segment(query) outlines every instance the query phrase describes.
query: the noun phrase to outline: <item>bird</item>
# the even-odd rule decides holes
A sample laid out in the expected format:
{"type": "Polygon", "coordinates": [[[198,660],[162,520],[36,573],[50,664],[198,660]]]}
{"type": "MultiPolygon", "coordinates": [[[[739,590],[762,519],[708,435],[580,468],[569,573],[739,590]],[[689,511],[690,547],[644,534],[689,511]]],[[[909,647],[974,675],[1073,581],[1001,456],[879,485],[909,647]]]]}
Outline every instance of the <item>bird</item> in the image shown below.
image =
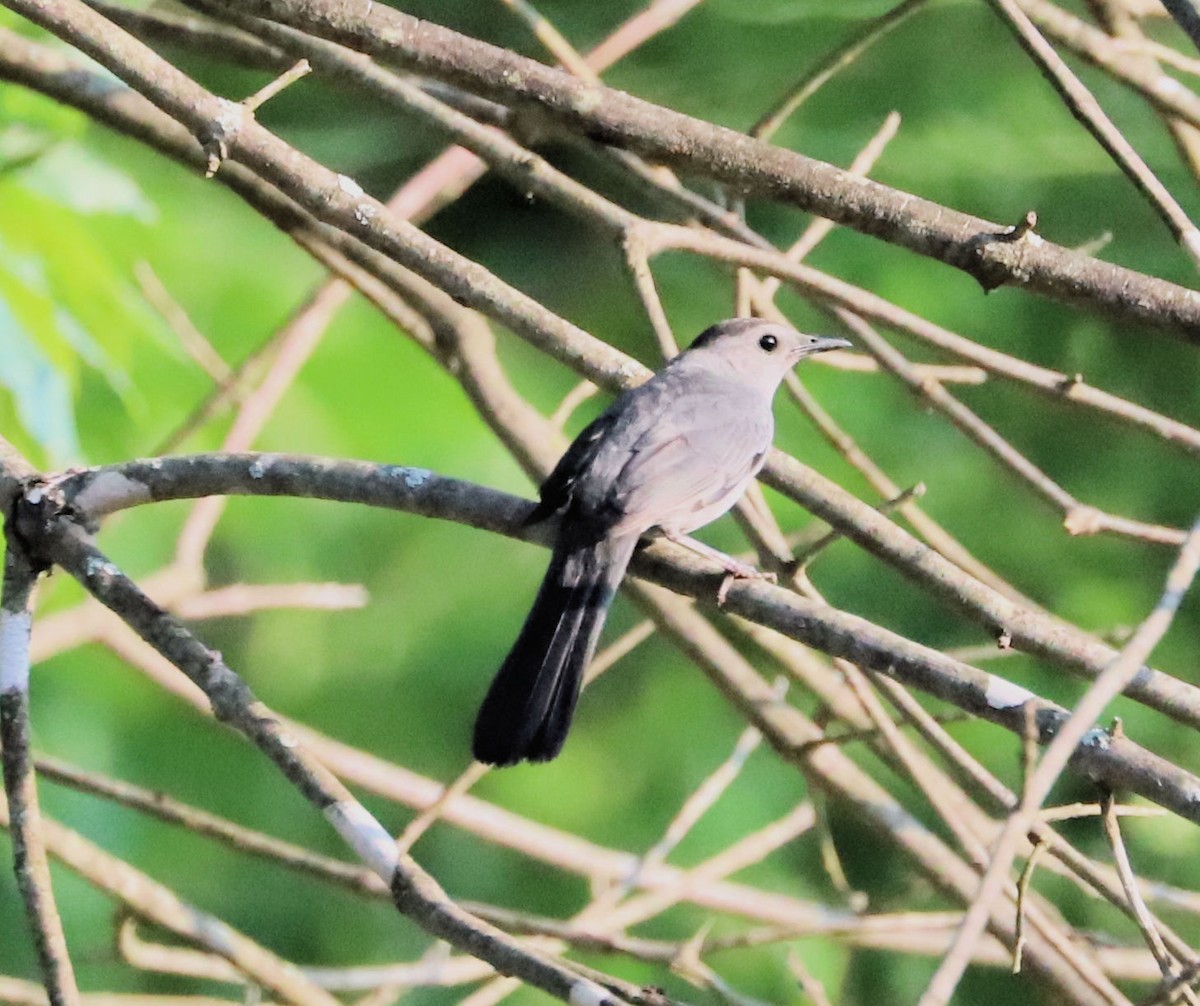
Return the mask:
{"type": "Polygon", "coordinates": [[[586,669],[594,651],[610,605],[639,541],[653,532],[718,561],[732,577],[762,576],[757,570],[687,536],[724,513],[738,501],[765,461],[774,433],[772,401],[779,384],[800,359],[851,344],[844,339],[804,334],[785,324],[754,318],[736,318],[709,327],[645,383],[623,392],[575,439],[539,489],[539,502],[525,520],[526,526],[559,518],[549,566],[522,629],[489,687],[475,720],[471,752],[477,761],[497,766],[552,760],[563,749],[586,669]]]}

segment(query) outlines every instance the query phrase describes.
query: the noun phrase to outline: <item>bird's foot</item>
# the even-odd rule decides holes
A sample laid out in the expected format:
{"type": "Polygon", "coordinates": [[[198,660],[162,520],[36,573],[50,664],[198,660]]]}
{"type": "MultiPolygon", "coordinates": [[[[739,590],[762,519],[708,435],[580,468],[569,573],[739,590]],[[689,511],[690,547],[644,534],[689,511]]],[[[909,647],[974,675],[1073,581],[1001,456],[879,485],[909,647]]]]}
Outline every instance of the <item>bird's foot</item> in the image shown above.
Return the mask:
{"type": "Polygon", "coordinates": [[[760,579],[774,584],[778,582],[778,576],[773,572],[763,572],[752,566],[735,560],[731,560],[737,568],[726,568],[726,575],[723,579],[717,593],[717,603],[719,607],[723,607],[727,598],[728,592],[735,581],[741,579],[760,579]]]}
{"type": "Polygon", "coordinates": [[[670,540],[702,556],[713,560],[727,572],[718,590],[717,597],[718,606],[723,606],[733,582],[740,579],[761,579],[773,583],[777,582],[777,574],[769,572],[764,573],[752,565],[745,563],[687,535],[671,534],[664,531],[664,535],[670,540]]]}

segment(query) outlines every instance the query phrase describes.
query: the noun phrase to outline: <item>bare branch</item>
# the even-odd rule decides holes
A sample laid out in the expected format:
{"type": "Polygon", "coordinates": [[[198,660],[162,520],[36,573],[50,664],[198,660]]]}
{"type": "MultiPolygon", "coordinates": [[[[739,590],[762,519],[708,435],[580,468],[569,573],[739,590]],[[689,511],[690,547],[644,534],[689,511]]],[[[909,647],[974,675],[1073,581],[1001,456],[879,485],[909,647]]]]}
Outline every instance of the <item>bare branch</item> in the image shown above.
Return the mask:
{"type": "Polygon", "coordinates": [[[369,20],[332,0],[254,0],[239,9],[298,27],[402,66],[436,76],[501,101],[532,102],[558,123],[689,172],[707,174],[737,189],[778,199],[971,272],[987,290],[1008,282],[1084,307],[1164,327],[1190,338],[1200,337],[1200,295],[1082,256],[1039,238],[1036,242],[1011,242],[1002,226],[940,207],[865,179],[849,176],[833,167],[650,104],[626,94],[582,82],[565,73],[388,8],[374,8],[369,20]]]}
{"type": "Polygon", "coordinates": [[[969,959],[969,948],[981,933],[992,904],[1003,888],[1017,843],[1028,830],[1054,782],[1062,772],[1076,746],[1085,736],[1108,703],[1138,671],[1144,661],[1169,627],[1183,597],[1200,567],[1200,524],[1199,520],[1193,527],[1169,574],[1162,598],[1122,651],[1097,679],[1052,741],[1025,788],[1019,808],[1011,815],[992,850],[991,862],[952,947],[935,974],[922,999],[922,1006],[937,1006],[948,1001],[969,959]]]}
{"type": "Polygon", "coordinates": [[[51,1006],[78,1006],[79,993],[51,883],[29,740],[30,631],[34,588],[39,571],[10,527],[4,561],[3,590],[0,599],[0,752],[3,762],[4,790],[7,796],[6,822],[10,823],[13,842],[13,867],[51,1006]]]}

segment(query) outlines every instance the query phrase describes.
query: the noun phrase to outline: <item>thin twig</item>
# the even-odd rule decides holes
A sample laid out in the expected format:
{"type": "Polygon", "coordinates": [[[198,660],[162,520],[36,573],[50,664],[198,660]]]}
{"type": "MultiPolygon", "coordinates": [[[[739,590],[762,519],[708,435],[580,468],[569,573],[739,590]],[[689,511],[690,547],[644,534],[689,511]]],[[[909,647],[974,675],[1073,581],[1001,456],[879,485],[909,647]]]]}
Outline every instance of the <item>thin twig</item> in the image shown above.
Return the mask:
{"type": "Polygon", "coordinates": [[[162,317],[177,337],[186,352],[218,385],[226,384],[232,377],[231,369],[205,336],[196,327],[186,312],[170,293],[147,261],[140,261],[134,264],[134,274],[146,300],[162,317]]]}
{"type": "Polygon", "coordinates": [[[1082,503],[1039,468],[992,427],[935,381],[928,378],[920,379],[913,371],[907,359],[873,330],[868,324],[848,311],[837,309],[836,314],[879,361],[996,460],[1064,514],[1063,524],[1070,534],[1096,534],[1104,532],[1132,537],[1157,544],[1180,546],[1186,537],[1183,531],[1108,514],[1082,503]]]}
{"type": "Polygon", "coordinates": [[[95,550],[71,524],[54,518],[38,521],[57,562],[80,580],[95,597],[119,613],[149,642],[205,691],[218,717],[253,741],[329,822],[349,846],[390,886],[397,909],[417,919],[429,932],[562,999],[583,994],[602,1002],[607,996],[554,961],[519,946],[499,931],[455,906],[413,860],[401,854],[380,824],[321,763],[312,758],[216,654],[199,643],[182,625],[151,602],[112,562],[95,550]]]}
{"type": "Polygon", "coordinates": [[[782,99],[751,128],[750,134],[761,139],[769,139],[795,110],[829,81],[834,75],[853,63],[872,45],[884,37],[923,5],[927,0],[904,0],[896,6],[859,27],[851,38],[825,56],[815,68],[809,71],[790,87],[782,99]]]}
{"type": "MultiPolygon", "coordinates": [[[[1115,865],[1134,917],[1145,942],[1160,967],[1164,980],[1169,983],[1178,976],[1180,972],[1175,960],[1167,949],[1153,917],[1149,911],[1139,890],[1138,885],[1121,832],[1115,809],[1116,805],[1112,792],[1105,792],[1101,798],[1101,819],[1106,837],[1112,850],[1115,865]]],[[[1193,1003],[1197,1000],[1190,989],[1185,989],[1184,994],[1188,1001],[1193,1003]]],[[[1194,959],[1180,962],[1185,965],[1195,963],[1194,959]]]]}
{"type": "MultiPolygon", "coordinates": [[[[1002,890],[1019,840],[1029,829],[1055,781],[1111,699],[1119,694],[1140,668],[1170,626],[1186,591],[1200,568],[1200,521],[1195,523],[1169,574],[1161,600],[1138,628],[1120,654],[1093,683],[1046,750],[1033,776],[1029,779],[1019,808],[1010,816],[992,850],[992,860],[952,946],[921,998],[921,1006],[939,1006],[948,1002],[970,958],[970,950],[981,933],[994,901],[1002,890]]],[[[1097,743],[1105,742],[1097,735],[1097,743]]]]}
{"type": "Polygon", "coordinates": [[[626,264],[653,330],[657,341],[661,360],[667,361],[678,355],[679,349],[655,286],[644,241],[636,227],[627,231],[623,242],[626,264]]]}
{"type": "Polygon", "coordinates": [[[264,104],[293,83],[310,73],[312,68],[307,60],[301,59],[286,71],[253,94],[242,101],[242,105],[250,112],[255,112],[264,104]]]}
{"type": "Polygon", "coordinates": [[[1014,0],[991,0],[992,6],[999,11],[1022,45],[1077,119],[1096,139],[1160,217],[1195,265],[1200,265],[1200,233],[1184,210],[1103,110],[1093,95],[1057,54],[1014,0]]]}
{"type": "Polygon", "coordinates": [[[526,22],[537,39],[565,69],[582,79],[596,82],[600,79],[591,66],[575,49],[548,19],[544,16],[527,0],[499,0],[526,22]]]}
{"type": "Polygon", "coordinates": [[[1013,974],[1021,974],[1023,956],[1026,939],[1025,935],[1026,907],[1031,881],[1038,862],[1045,847],[1042,843],[1035,841],[1019,877],[1017,885],[1018,894],[1016,902],[1016,934],[1013,949],[1011,970],[1013,974]]]}

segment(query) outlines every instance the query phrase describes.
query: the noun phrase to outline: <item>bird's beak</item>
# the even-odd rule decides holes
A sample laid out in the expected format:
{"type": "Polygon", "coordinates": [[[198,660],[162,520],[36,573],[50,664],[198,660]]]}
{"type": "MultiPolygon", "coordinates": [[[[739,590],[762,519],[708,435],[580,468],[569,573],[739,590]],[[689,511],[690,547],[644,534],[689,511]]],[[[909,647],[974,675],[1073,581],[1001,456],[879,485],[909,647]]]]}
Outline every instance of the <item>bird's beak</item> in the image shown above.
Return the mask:
{"type": "Polygon", "coordinates": [[[846,339],[835,337],[816,336],[811,337],[811,341],[800,349],[798,358],[802,358],[819,353],[835,349],[852,347],[852,343],[846,339]]]}

